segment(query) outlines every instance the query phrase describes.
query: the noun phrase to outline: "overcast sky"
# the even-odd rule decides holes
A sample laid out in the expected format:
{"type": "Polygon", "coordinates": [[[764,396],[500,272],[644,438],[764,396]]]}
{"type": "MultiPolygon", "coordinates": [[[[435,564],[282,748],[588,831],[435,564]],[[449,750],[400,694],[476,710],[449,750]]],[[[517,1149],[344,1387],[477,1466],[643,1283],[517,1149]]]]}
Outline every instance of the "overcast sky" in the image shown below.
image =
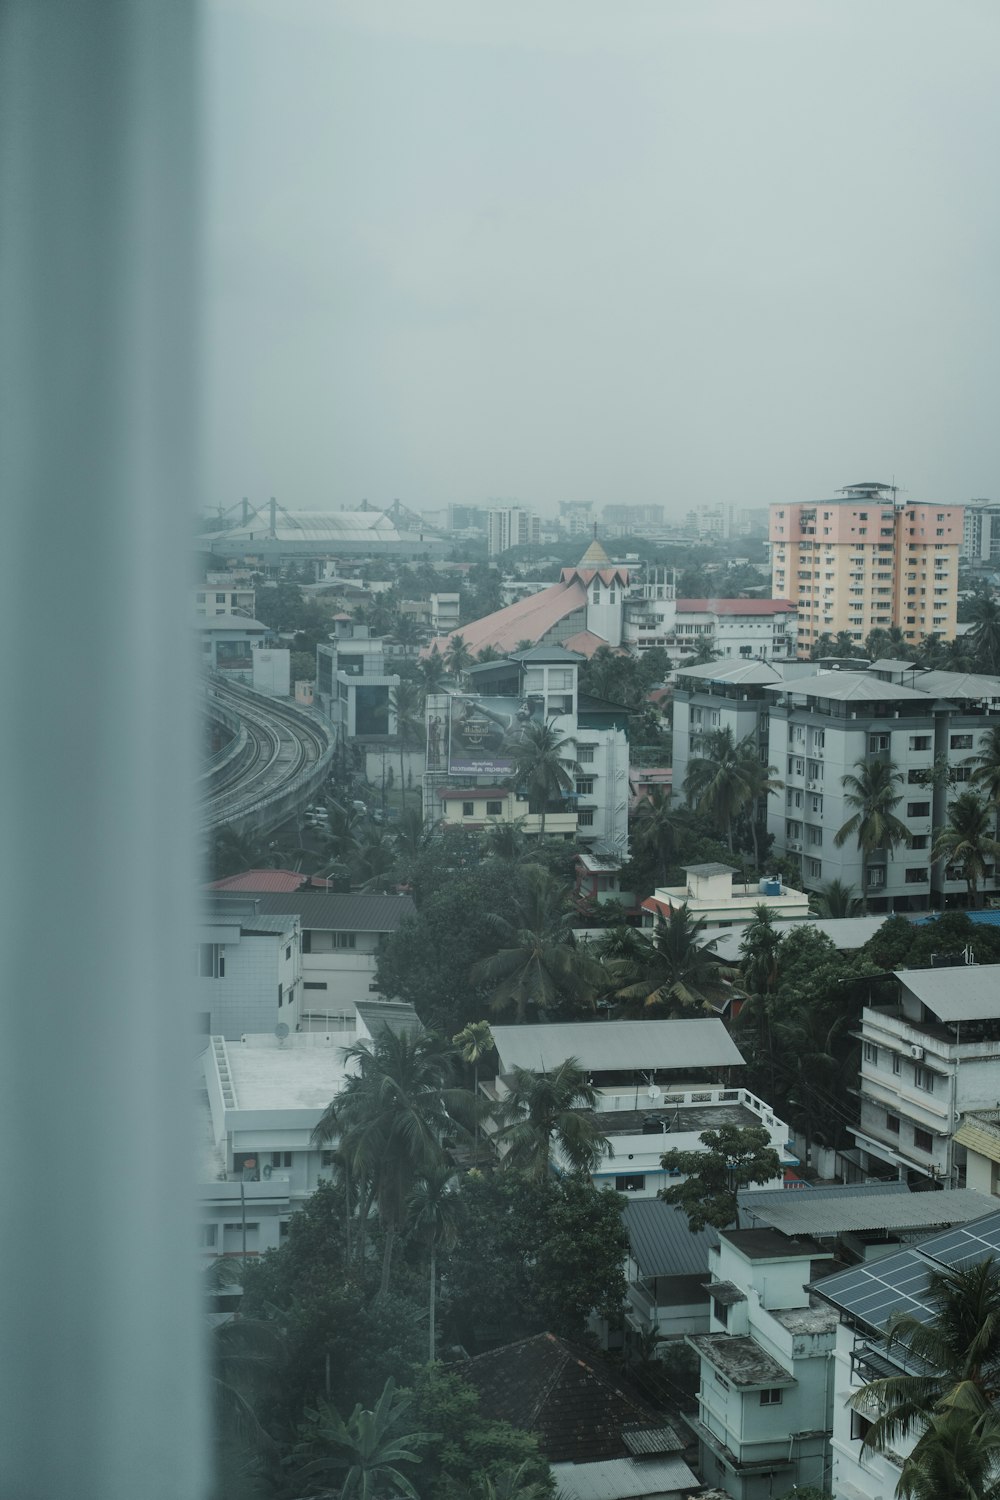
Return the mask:
{"type": "Polygon", "coordinates": [[[747,505],[821,497],[850,481],[894,478],[913,500],[999,496],[997,397],[1000,201],[997,191],[1000,13],[996,0],[463,0],[208,0],[206,139],[207,264],[206,497],[213,506],[276,495],[287,508],[336,508],[401,499],[417,508],[506,497],[551,515],[561,500],[664,503],[675,516],[701,501],[747,505]]]}

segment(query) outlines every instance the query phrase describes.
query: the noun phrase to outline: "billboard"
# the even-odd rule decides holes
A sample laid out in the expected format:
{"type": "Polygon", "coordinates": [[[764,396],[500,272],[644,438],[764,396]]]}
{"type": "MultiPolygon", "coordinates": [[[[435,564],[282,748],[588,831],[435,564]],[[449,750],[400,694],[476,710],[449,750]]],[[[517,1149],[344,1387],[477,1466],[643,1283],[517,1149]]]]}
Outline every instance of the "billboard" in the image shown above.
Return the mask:
{"type": "Polygon", "coordinates": [[[448,771],[452,774],[485,776],[499,778],[509,776],[513,770],[517,750],[530,727],[545,723],[544,696],[537,694],[525,698],[453,696],[450,700],[447,730],[448,742],[448,771]]]}

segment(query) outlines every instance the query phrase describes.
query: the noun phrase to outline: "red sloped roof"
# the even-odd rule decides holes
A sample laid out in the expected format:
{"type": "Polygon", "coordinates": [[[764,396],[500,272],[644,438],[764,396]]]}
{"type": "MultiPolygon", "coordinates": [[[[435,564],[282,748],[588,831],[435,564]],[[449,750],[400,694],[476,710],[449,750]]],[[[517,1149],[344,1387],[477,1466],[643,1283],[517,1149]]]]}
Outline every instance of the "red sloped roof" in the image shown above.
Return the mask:
{"type": "MultiPolygon", "coordinates": [[[[214,890],[277,893],[296,892],[311,879],[304,873],[277,869],[261,869],[245,871],[210,883],[206,888],[214,890]]],[[[326,889],[329,883],[322,879],[314,879],[312,883],[319,888],[326,889]]]]}
{"type": "Polygon", "coordinates": [[[714,613],[718,615],[755,615],[784,614],[797,612],[797,606],[788,600],[772,599],[709,599],[676,599],[676,609],[678,613],[714,613]]]}
{"type": "Polygon", "coordinates": [[[435,648],[444,655],[453,636],[461,635],[468,649],[474,654],[489,645],[504,653],[513,650],[521,640],[529,639],[536,644],[561,620],[575,611],[584,609],[588,600],[582,583],[575,581],[567,583],[560,582],[514,603],[481,619],[462,626],[444,636],[435,638],[422,652],[422,656],[429,655],[435,648]]]}
{"type": "Polygon", "coordinates": [[[588,630],[578,632],[561,643],[566,649],[580,654],[590,659],[600,647],[607,647],[609,643],[604,639],[588,630]]]}

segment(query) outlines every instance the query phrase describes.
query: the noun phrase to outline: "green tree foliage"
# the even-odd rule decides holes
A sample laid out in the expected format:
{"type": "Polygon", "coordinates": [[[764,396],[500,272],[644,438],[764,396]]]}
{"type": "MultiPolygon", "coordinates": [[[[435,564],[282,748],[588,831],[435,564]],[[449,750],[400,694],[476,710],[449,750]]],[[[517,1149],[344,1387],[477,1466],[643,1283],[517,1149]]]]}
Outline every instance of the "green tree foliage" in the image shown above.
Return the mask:
{"type": "Polygon", "coordinates": [[[574,1058],[567,1059],[550,1073],[539,1073],[516,1066],[506,1080],[508,1091],[494,1114],[499,1128],[497,1142],[505,1169],[523,1172],[537,1181],[551,1182],[552,1147],[556,1147],[575,1173],[593,1172],[605,1151],[611,1152],[610,1142],[600,1132],[598,1117],[592,1113],[597,1101],[597,1093],[574,1058]]]}
{"type": "Polygon", "coordinates": [[[486,920],[494,935],[491,953],[477,962],[469,972],[474,982],[489,987],[491,1009],[501,1013],[513,1012],[519,1022],[530,1014],[537,1017],[556,1012],[591,1011],[606,976],[586,949],[575,944],[572,928],[577,915],[569,900],[570,893],[537,864],[522,866],[510,916],[500,911],[487,913],[486,920]]]}
{"type": "Polygon", "coordinates": [[[674,1017],[709,1010],[728,993],[725,970],[712,953],[717,940],[705,937],[705,918],[695,918],[686,902],[672,912],[669,922],[658,917],[654,934],[638,933],[629,953],[607,965],[614,983],[614,995],[627,1014],[643,1014],[661,1017],[674,1017]]]}
{"type": "Polygon", "coordinates": [[[684,1180],[658,1192],[658,1197],[684,1210],[692,1233],[710,1224],[722,1230],[736,1221],[738,1188],[767,1183],[781,1174],[780,1158],[772,1146],[768,1131],[761,1127],[724,1125],[718,1129],[702,1132],[699,1138],[706,1150],[702,1151],[671,1150],[662,1155],[661,1163],[664,1170],[685,1173],[684,1180]]]}
{"type": "Polygon", "coordinates": [[[957,796],[948,806],[948,825],[936,833],[931,855],[932,862],[943,862],[960,867],[967,885],[969,906],[974,909],[981,905],[980,887],[986,876],[987,867],[995,868],[1000,855],[1000,843],[992,834],[995,818],[994,809],[971,788],[957,796]]]}
{"type": "Polygon", "coordinates": [[[828,919],[849,918],[860,914],[862,906],[861,898],[856,896],[854,887],[838,879],[834,879],[821,886],[819,890],[810,894],[810,910],[818,917],[828,919]]]}
{"type": "Polygon", "coordinates": [[[895,812],[903,798],[903,776],[894,761],[877,755],[873,760],[858,759],[854,770],[841,777],[845,803],[856,810],[835,834],[834,844],[839,848],[853,837],[862,855],[863,885],[863,899],[867,910],[868,865],[875,850],[886,849],[890,854],[901,845],[908,847],[912,842],[912,834],[895,812]]]}
{"type": "Polygon", "coordinates": [[[1000,1272],[993,1256],[971,1267],[931,1271],[928,1295],[936,1316],[927,1323],[910,1314],[898,1314],[888,1323],[888,1344],[910,1354],[919,1372],[874,1380],[852,1396],[849,1404],[871,1421],[863,1445],[874,1452],[897,1448],[901,1437],[916,1432],[917,1440],[903,1464],[898,1493],[905,1496],[954,1495],[976,1500],[1000,1491],[1000,1419],[996,1413],[1000,1394],[1000,1272]],[[948,1488],[933,1490],[931,1484],[946,1479],[948,1488]]]}
{"type": "Polygon", "coordinates": [[[724,838],[729,852],[733,851],[733,825],[736,817],[757,800],[783,784],[771,779],[772,767],[763,768],[759,761],[754,736],[750,735],[738,742],[729,727],[706,734],[698,741],[698,753],[689,763],[685,781],[685,793],[690,804],[710,820],[713,826],[724,838]]]}
{"type": "Polygon", "coordinates": [[[585,1334],[591,1309],[612,1320],[618,1319],[625,1294],[624,1255],[627,1244],[621,1218],[622,1196],[594,1188],[588,1178],[575,1176],[542,1182],[512,1171],[486,1176],[472,1171],[462,1180],[463,1228],[459,1243],[444,1260],[442,1282],[447,1289],[449,1306],[445,1318],[452,1338],[471,1351],[544,1332],[580,1340],[585,1334]]]}
{"type": "Polygon", "coordinates": [[[411,1500],[421,1500],[410,1476],[414,1472],[429,1434],[409,1429],[413,1398],[396,1391],[394,1382],[390,1377],[371,1410],[358,1403],[345,1422],[333,1404],[324,1400],[306,1410],[289,1463],[298,1491],[322,1497],[331,1495],[331,1484],[336,1483],[339,1500],[385,1500],[392,1496],[404,1496],[411,1500]]]}
{"type": "Polygon", "coordinates": [[[458,1375],[438,1365],[422,1370],[413,1387],[415,1420],[431,1435],[422,1452],[419,1481],[422,1500],[464,1500],[487,1491],[490,1484],[499,1495],[511,1474],[520,1471],[521,1486],[537,1485],[535,1500],[546,1500],[555,1490],[547,1462],[539,1455],[536,1438],[505,1423],[481,1415],[479,1393],[458,1375]]]}
{"type": "Polygon", "coordinates": [[[987,675],[995,676],[1000,675],[1000,599],[990,590],[983,589],[977,592],[968,607],[968,617],[973,627],[968,633],[968,640],[974,656],[976,670],[987,675]]]}
{"type": "Polygon", "coordinates": [[[576,765],[574,744],[550,723],[528,725],[522,740],[515,749],[512,782],[515,787],[526,789],[531,813],[540,813],[540,831],[544,837],[546,812],[549,805],[574,789],[573,769],[576,765]]]}
{"type": "Polygon", "coordinates": [[[933,921],[917,926],[900,916],[891,916],[866,944],[861,953],[879,968],[888,971],[903,968],[930,967],[934,955],[950,954],[959,960],[966,948],[970,948],[976,963],[1000,963],[1000,931],[993,927],[973,923],[965,912],[949,911],[936,916],[933,921]]]}

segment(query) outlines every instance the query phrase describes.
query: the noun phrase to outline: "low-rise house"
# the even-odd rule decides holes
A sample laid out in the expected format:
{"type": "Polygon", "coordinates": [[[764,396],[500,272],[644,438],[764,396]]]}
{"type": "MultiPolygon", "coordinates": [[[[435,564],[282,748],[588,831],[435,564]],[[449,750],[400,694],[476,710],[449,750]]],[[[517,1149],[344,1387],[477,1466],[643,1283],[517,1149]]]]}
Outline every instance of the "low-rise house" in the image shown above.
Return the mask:
{"type": "Polygon", "coordinates": [[[974,1110],[996,1108],[1000,1092],[1000,964],[896,971],[900,998],[892,1003],[867,1005],[862,1012],[861,1034],[860,1121],[853,1129],[861,1168],[884,1175],[893,1173],[909,1181],[960,1185],[965,1174],[965,1149],[955,1138],[962,1116],[974,1110]]]}
{"type": "Polygon", "coordinates": [[[248,616],[225,613],[220,615],[210,614],[197,615],[194,622],[201,645],[202,665],[225,674],[239,681],[252,682],[254,671],[254,648],[267,643],[272,639],[272,632],[268,626],[248,616]]]}
{"type": "Polygon", "coordinates": [[[298,917],[301,927],[302,983],[299,1021],[303,1027],[353,1026],[357,1003],[380,997],[375,977],[379,948],[386,935],[394,932],[416,912],[412,897],[396,894],[330,893],[303,888],[293,893],[270,892],[262,894],[257,902],[261,912],[274,917],[298,917]]]}
{"type": "Polygon", "coordinates": [[[710,1253],[711,1277],[708,1289],[712,1309],[709,1333],[687,1336],[701,1363],[697,1418],[691,1421],[699,1441],[701,1477],[737,1500],[767,1500],[806,1483],[825,1489],[833,1406],[831,1361],[839,1318],[834,1310],[811,1295],[807,1288],[830,1259],[813,1240],[788,1237],[770,1229],[721,1231],[718,1244],[710,1253]]]}
{"type": "Polygon", "coordinates": [[[966,1181],[968,1188],[996,1197],[1000,1196],[1000,1108],[966,1111],[954,1138],[956,1146],[964,1148],[966,1159],[966,1181]]]}
{"type": "Polygon", "coordinates": [[[709,1331],[709,1301],[707,1283],[710,1250],[718,1243],[718,1232],[710,1226],[692,1233],[684,1210],[655,1197],[631,1198],[623,1207],[623,1219],[629,1244],[626,1267],[627,1281],[626,1328],[642,1339],[677,1339],[689,1334],[709,1331]]]}
{"type": "Polygon", "coordinates": [[[686,1444],[669,1421],[592,1351],[547,1333],[493,1350],[453,1366],[457,1373],[478,1391],[483,1415],[535,1434],[541,1454],[552,1464],[559,1500],[594,1500],[598,1497],[618,1497],[622,1500],[679,1500],[700,1486],[681,1455],[686,1444]]]}
{"type": "Polygon", "coordinates": [[[659,918],[669,920],[673,912],[686,905],[694,918],[703,919],[710,931],[746,925],[754,917],[756,908],[763,906],[776,918],[801,919],[809,915],[808,895],[785,886],[778,875],[747,884],[733,882],[736,868],[720,863],[710,863],[683,867],[687,878],[684,887],[659,887],[642,903],[644,927],[654,927],[659,918]]]}
{"type": "Polygon", "coordinates": [[[634,892],[622,887],[623,858],[621,852],[602,845],[595,845],[592,849],[579,853],[576,858],[575,895],[578,902],[598,906],[613,902],[619,902],[631,912],[636,909],[634,892]]]}
{"type": "MultiPolygon", "coordinates": [[[[745,1065],[741,1054],[719,1018],[698,1019],[562,1023],[494,1027],[493,1034],[498,1056],[497,1080],[481,1087],[501,1103],[509,1091],[507,1076],[516,1066],[540,1073],[553,1071],[569,1058],[574,1058],[597,1090],[597,1125],[610,1142],[591,1178],[595,1184],[640,1197],[651,1197],[675,1180],[662,1168],[660,1158],[668,1150],[702,1150],[701,1133],[725,1124],[765,1127],[783,1167],[798,1164],[788,1145],[788,1129],[766,1103],[746,1089],[726,1081],[731,1071],[745,1065]]],[[[559,1173],[567,1169],[557,1144],[553,1148],[553,1169],[559,1173]]]]}
{"type": "MultiPolygon", "coordinates": [[[[537,837],[542,831],[542,813],[529,811],[529,800],[526,794],[501,786],[450,787],[446,786],[436,790],[442,831],[447,832],[455,829],[478,830],[501,824],[517,822],[526,834],[537,837]]],[[[544,816],[544,832],[547,837],[561,837],[567,841],[575,840],[578,819],[576,807],[571,804],[556,811],[547,811],[544,816]]]]}
{"type": "Polygon", "coordinates": [[[890,1500],[897,1492],[902,1462],[920,1435],[918,1427],[898,1439],[898,1451],[877,1453],[861,1447],[871,1422],[847,1404],[851,1395],[872,1380],[913,1372],[904,1344],[886,1341],[886,1327],[893,1314],[903,1312],[929,1322],[937,1310],[928,1295],[930,1272],[973,1267],[987,1258],[1000,1256],[1000,1212],[995,1212],[976,1221],[941,1232],[872,1265],[858,1266],[814,1281],[812,1291],[836,1313],[838,1324],[832,1384],[833,1393],[831,1455],[831,1481],[834,1500],[890,1500]]]}
{"type": "Polygon", "coordinates": [[[195,1004],[199,1031],[235,1041],[244,1033],[271,1031],[282,1022],[294,1031],[299,1023],[302,986],[300,924],[296,913],[264,914],[257,898],[216,895],[204,899],[197,934],[195,1004]]]}

